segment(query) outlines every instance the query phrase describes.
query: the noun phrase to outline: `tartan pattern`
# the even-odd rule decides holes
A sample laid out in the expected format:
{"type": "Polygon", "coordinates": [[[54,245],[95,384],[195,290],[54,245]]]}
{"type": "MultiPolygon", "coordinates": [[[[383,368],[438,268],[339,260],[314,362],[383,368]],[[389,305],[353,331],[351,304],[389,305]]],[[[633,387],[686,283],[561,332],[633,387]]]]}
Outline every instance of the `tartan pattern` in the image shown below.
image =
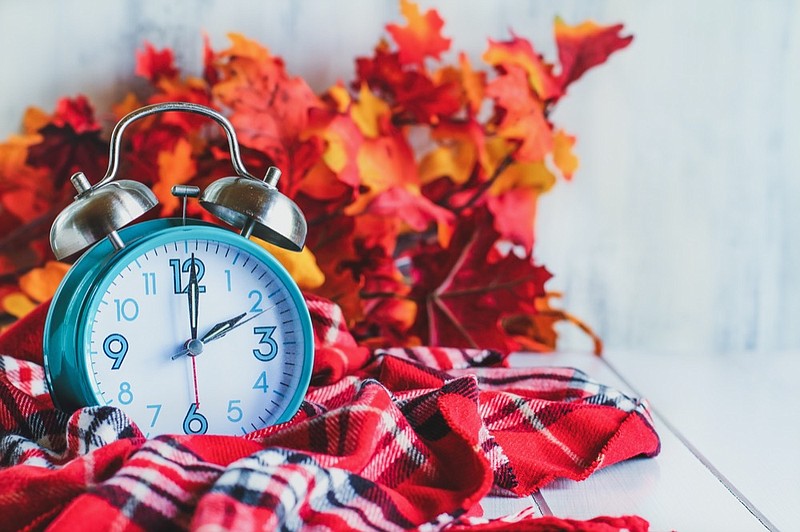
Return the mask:
{"type": "Polygon", "coordinates": [[[319,348],[315,356],[339,361],[321,360],[315,382],[330,382],[311,388],[301,409],[291,421],[244,436],[162,436],[147,440],[122,411],[112,407],[83,408],[70,415],[55,410],[45,391],[42,366],[8,355],[0,357],[0,517],[0,529],[83,528],[89,527],[137,530],[166,529],[326,529],[435,530],[464,528],[550,530],[560,527],[575,530],[647,530],[647,523],[634,516],[580,522],[538,517],[532,510],[492,521],[481,518],[480,500],[489,493],[528,495],[556,477],[582,479],[598,468],[638,455],[654,456],[660,448],[646,405],[569,368],[507,368],[498,352],[438,348],[388,349],[365,353],[345,330],[339,308],[318,298],[308,300],[319,348]]]}

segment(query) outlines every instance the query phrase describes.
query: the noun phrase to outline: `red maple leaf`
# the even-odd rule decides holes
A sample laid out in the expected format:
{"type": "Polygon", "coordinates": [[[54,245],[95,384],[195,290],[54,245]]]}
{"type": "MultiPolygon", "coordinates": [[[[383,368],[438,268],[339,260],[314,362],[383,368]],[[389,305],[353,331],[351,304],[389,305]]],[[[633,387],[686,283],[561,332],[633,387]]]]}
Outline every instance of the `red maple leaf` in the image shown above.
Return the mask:
{"type": "Polygon", "coordinates": [[[424,72],[404,67],[399,52],[390,52],[384,43],[376,47],[374,58],[357,57],[356,64],[357,79],[352,86],[359,87],[364,81],[373,90],[393,105],[393,112],[400,122],[410,119],[420,123],[438,123],[441,117],[450,116],[458,111],[462,106],[461,88],[455,83],[447,80],[437,83],[424,72]]]}
{"type": "Polygon", "coordinates": [[[528,259],[520,258],[511,253],[503,256],[496,248],[498,233],[493,229],[485,211],[479,211],[475,214],[461,220],[449,247],[444,249],[438,245],[421,246],[412,256],[412,290],[410,296],[418,305],[417,319],[412,329],[427,345],[492,348],[507,352],[520,348],[518,342],[506,334],[502,327],[502,319],[507,316],[535,313],[535,298],[545,294],[544,283],[552,276],[544,267],[535,265],[528,259]]]}
{"type": "Polygon", "coordinates": [[[175,66],[173,53],[171,49],[167,48],[160,50],[156,50],[151,43],[145,41],[143,50],[136,52],[136,57],[135,74],[143,77],[152,82],[156,82],[163,77],[170,78],[174,78],[178,75],[178,70],[175,66]]]}
{"type": "Polygon", "coordinates": [[[555,22],[555,36],[561,68],[561,72],[557,80],[563,92],[568,85],[581,77],[585,71],[606,61],[612,53],[628,46],[633,41],[633,36],[620,36],[624,25],[601,26],[589,21],[576,26],[569,26],[558,17],[555,22]]]}
{"type": "Polygon", "coordinates": [[[405,17],[408,24],[402,27],[396,24],[387,24],[386,29],[393,37],[399,48],[399,58],[402,64],[412,63],[422,66],[425,58],[430,57],[438,59],[441,53],[449,49],[451,40],[442,36],[441,31],[444,23],[437,11],[431,9],[422,14],[416,4],[407,0],[401,0],[401,12],[405,17]]]}
{"type": "Polygon", "coordinates": [[[101,128],[94,118],[94,111],[86,98],[82,95],[72,99],[64,98],[59,101],[51,123],[39,130],[43,141],[29,148],[27,162],[30,166],[48,169],[55,188],[59,190],[74,172],[82,170],[93,183],[106,175],[108,143],[99,138],[101,128]]]}
{"type": "Polygon", "coordinates": [[[294,196],[302,178],[321,156],[323,144],[320,138],[304,139],[304,133],[309,125],[309,116],[312,109],[325,108],[324,104],[302,77],[291,77],[287,72],[282,59],[271,55],[265,48],[238,35],[232,35],[233,46],[220,54],[217,63],[222,73],[222,80],[213,88],[213,94],[232,111],[230,119],[237,131],[240,142],[244,145],[262,151],[284,173],[279,185],[289,196],[294,196]]]}

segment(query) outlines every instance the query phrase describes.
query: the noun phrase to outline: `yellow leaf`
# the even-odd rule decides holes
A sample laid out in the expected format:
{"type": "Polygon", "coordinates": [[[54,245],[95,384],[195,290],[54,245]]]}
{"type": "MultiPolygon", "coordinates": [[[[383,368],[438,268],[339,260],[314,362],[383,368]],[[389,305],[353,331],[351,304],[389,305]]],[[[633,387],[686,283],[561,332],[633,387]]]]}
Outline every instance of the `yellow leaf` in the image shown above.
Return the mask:
{"type": "Polygon", "coordinates": [[[187,183],[196,173],[196,164],[192,157],[192,146],[185,138],[181,138],[177,141],[173,151],[161,151],[158,155],[158,167],[159,181],[152,188],[162,206],[162,215],[168,214],[174,211],[180,204],[179,200],[171,194],[171,189],[174,185],[187,183]]]}
{"type": "Polygon", "coordinates": [[[17,292],[6,295],[2,300],[2,305],[7,313],[17,318],[22,318],[36,308],[37,304],[21,292],[17,292]]]}
{"type": "Polygon", "coordinates": [[[346,112],[352,102],[350,95],[346,88],[341,83],[337,83],[328,89],[328,94],[335,103],[337,112],[342,113],[346,112]]]}
{"type": "Polygon", "coordinates": [[[42,128],[51,122],[52,117],[41,109],[36,107],[30,107],[26,109],[23,121],[23,131],[28,134],[33,134],[38,132],[42,128]]]}
{"type": "Polygon", "coordinates": [[[555,165],[561,172],[563,176],[566,180],[570,180],[578,167],[579,161],[572,149],[577,138],[568,134],[562,130],[556,132],[554,139],[553,161],[555,165]]]}
{"type": "Polygon", "coordinates": [[[373,94],[365,82],[360,89],[358,101],[354,103],[351,109],[351,117],[365,137],[371,138],[375,138],[379,135],[381,119],[390,115],[391,110],[387,102],[373,94]]]}
{"type": "Polygon", "coordinates": [[[544,162],[516,162],[509,165],[498,177],[489,189],[489,193],[496,196],[501,194],[509,190],[523,188],[532,189],[540,193],[548,191],[555,183],[556,179],[552,172],[549,170],[544,162]]]}
{"type": "Polygon", "coordinates": [[[325,281],[325,276],[317,264],[316,258],[309,248],[305,247],[299,252],[293,252],[258,239],[254,237],[253,241],[257,243],[263,247],[279,261],[286,269],[294,280],[302,290],[311,290],[320,287],[325,281]]]}
{"type": "Polygon", "coordinates": [[[462,184],[468,181],[477,157],[474,145],[466,142],[453,142],[446,146],[440,146],[425,155],[420,163],[420,179],[422,184],[428,183],[442,176],[448,176],[455,184],[462,184]]]}
{"type": "Polygon", "coordinates": [[[54,261],[49,261],[42,267],[34,268],[19,278],[19,286],[24,293],[36,302],[43,302],[53,297],[61,281],[66,274],[70,267],[68,264],[54,261]]]}

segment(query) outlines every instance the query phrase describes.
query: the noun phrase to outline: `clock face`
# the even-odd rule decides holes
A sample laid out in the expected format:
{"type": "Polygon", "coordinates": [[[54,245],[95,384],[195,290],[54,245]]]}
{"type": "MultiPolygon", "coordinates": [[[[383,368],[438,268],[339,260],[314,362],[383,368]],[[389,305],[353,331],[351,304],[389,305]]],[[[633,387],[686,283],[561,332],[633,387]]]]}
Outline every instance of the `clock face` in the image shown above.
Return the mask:
{"type": "Polygon", "coordinates": [[[289,419],[299,407],[310,377],[311,332],[309,318],[299,291],[283,268],[261,248],[227,230],[203,228],[192,232],[171,230],[122,251],[121,259],[109,270],[85,308],[84,325],[78,340],[84,354],[87,377],[99,405],[112,405],[124,410],[148,438],[161,433],[212,434],[243,434],[289,419]]]}

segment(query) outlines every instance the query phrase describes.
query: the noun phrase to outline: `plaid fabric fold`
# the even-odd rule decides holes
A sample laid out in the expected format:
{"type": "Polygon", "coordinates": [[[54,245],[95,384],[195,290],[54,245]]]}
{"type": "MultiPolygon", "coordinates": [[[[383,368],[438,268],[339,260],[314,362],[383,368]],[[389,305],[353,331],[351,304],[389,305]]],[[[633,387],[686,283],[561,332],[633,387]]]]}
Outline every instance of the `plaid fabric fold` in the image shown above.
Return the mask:
{"type": "Polygon", "coordinates": [[[0,529],[167,529],[225,529],[436,530],[465,528],[547,530],[647,530],[647,522],[635,516],[576,521],[537,517],[531,510],[493,521],[481,518],[480,500],[488,494],[528,495],[558,476],[580,480],[597,469],[637,455],[654,456],[660,448],[646,405],[569,368],[503,368],[503,357],[493,351],[432,348],[368,350],[357,345],[344,326],[340,310],[330,302],[309,297],[318,348],[314,382],[299,413],[289,422],[244,436],[162,436],[147,440],[122,411],[109,407],[83,408],[69,415],[54,409],[45,388],[40,354],[25,346],[41,329],[41,311],[0,337],[0,422],[0,529]],[[25,353],[15,357],[15,341],[25,353]]]}

